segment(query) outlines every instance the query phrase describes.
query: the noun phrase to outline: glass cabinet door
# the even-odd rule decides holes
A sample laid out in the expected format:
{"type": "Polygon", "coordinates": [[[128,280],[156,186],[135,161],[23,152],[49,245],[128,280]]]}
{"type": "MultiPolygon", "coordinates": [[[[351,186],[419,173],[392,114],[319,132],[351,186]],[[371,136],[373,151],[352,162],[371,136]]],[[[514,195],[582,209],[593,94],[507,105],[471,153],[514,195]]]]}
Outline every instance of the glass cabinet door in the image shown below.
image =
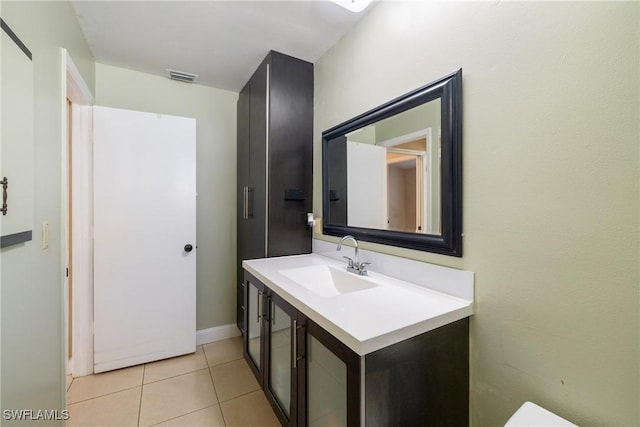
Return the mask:
{"type": "Polygon", "coordinates": [[[269,317],[267,349],[268,368],[265,381],[265,392],[283,426],[297,426],[297,390],[299,353],[297,332],[302,325],[299,323],[297,310],[272,292],[269,297],[269,317]]]}
{"type": "Polygon", "coordinates": [[[249,276],[245,281],[246,290],[245,323],[245,350],[249,364],[255,375],[259,383],[263,385],[263,341],[262,337],[263,333],[263,323],[265,304],[265,288],[263,284],[249,276]]]}
{"type": "Polygon", "coordinates": [[[269,351],[271,356],[271,360],[269,372],[269,387],[277,401],[287,417],[290,417],[291,387],[291,366],[292,338],[292,319],[272,299],[270,313],[271,317],[270,322],[270,340],[269,351]]]}
{"type": "Polygon", "coordinates": [[[307,318],[306,327],[306,350],[305,354],[306,376],[306,426],[311,427],[322,427],[326,426],[345,427],[360,426],[360,357],[338,340],[312,321],[307,318]]]}
{"type": "Polygon", "coordinates": [[[346,374],[346,364],[315,338],[309,335],[307,340],[307,418],[309,427],[339,426],[347,427],[347,397],[346,374]]]}

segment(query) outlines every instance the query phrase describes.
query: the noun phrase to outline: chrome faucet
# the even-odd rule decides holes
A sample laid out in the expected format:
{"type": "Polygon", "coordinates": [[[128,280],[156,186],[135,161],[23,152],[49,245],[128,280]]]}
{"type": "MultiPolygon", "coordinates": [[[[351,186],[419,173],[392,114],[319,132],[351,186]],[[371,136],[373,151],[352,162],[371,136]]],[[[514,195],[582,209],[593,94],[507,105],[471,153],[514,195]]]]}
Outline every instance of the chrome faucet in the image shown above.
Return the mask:
{"type": "Polygon", "coordinates": [[[343,243],[347,240],[351,240],[354,242],[355,256],[355,261],[347,256],[343,257],[348,260],[347,271],[360,275],[367,275],[366,266],[371,264],[369,262],[365,262],[361,263],[359,260],[358,243],[356,239],[351,235],[345,235],[339,242],[337,247],[337,251],[341,251],[343,243]]]}

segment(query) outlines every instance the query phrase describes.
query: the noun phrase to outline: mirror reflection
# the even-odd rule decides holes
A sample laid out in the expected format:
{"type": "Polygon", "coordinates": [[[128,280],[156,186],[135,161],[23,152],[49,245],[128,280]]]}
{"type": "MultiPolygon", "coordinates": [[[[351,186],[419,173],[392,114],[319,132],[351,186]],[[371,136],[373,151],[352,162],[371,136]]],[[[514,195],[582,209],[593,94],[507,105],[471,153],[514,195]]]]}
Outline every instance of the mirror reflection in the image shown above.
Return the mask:
{"type": "Polygon", "coordinates": [[[461,98],[462,69],[402,95],[323,132],[323,234],[341,237],[349,234],[363,241],[462,257],[462,117],[461,98]]]}
{"type": "Polygon", "coordinates": [[[441,102],[438,98],[431,101],[331,140],[327,145],[327,157],[329,168],[329,182],[330,224],[436,235],[442,235],[440,197],[441,191],[441,102]]]}

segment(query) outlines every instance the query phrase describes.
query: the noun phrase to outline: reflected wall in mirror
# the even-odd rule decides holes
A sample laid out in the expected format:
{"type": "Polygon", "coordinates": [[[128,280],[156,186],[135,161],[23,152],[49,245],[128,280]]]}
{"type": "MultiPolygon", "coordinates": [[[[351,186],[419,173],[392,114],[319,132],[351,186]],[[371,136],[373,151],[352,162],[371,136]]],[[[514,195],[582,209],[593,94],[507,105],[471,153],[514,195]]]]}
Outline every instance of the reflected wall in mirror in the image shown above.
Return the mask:
{"type": "Polygon", "coordinates": [[[323,198],[324,234],[340,236],[350,233],[363,240],[457,256],[461,256],[461,69],[459,71],[389,102],[323,133],[323,198]]]}

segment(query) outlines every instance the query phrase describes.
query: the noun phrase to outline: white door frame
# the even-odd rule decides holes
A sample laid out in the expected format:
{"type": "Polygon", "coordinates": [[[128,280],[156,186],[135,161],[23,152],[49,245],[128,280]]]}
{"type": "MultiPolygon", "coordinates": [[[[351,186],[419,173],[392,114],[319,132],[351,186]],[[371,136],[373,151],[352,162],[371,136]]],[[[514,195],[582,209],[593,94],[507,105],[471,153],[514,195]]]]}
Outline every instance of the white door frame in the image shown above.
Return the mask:
{"type": "Polygon", "coordinates": [[[94,98],[90,90],[66,49],[61,49],[63,83],[62,100],[65,106],[63,116],[62,195],[62,225],[62,270],[64,279],[65,353],[65,363],[68,359],[68,282],[65,272],[69,265],[68,254],[68,191],[70,184],[72,189],[71,204],[73,222],[71,274],[73,278],[72,303],[73,318],[71,327],[73,339],[72,344],[72,361],[66,372],[78,376],[93,374],[93,260],[92,249],[93,245],[92,216],[92,109],[94,98]],[[73,157],[70,165],[72,174],[70,183],[67,171],[69,155],[67,141],[67,118],[66,97],[72,101],[72,119],[71,140],[73,157]]]}

